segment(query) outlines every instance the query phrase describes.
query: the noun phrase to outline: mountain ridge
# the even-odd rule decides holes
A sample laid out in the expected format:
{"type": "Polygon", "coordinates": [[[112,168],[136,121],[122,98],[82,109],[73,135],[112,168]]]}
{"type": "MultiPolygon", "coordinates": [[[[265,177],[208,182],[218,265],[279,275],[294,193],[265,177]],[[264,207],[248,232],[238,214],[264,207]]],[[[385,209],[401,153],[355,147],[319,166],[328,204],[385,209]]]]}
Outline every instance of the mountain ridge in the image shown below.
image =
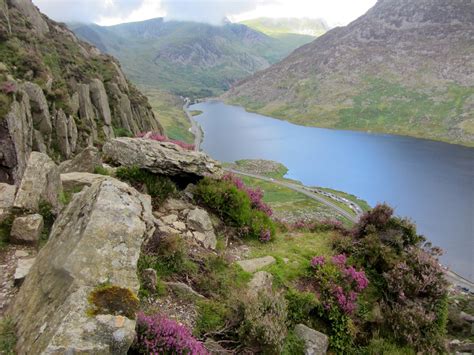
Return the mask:
{"type": "Polygon", "coordinates": [[[247,109],[300,124],[343,129],[370,130],[390,133],[411,135],[470,145],[474,145],[474,59],[472,54],[474,47],[474,3],[466,1],[457,2],[425,1],[414,3],[403,0],[385,0],[379,2],[364,15],[347,26],[333,29],[312,42],[297,49],[285,59],[269,68],[241,81],[222,97],[228,102],[243,105],[247,109]]]}

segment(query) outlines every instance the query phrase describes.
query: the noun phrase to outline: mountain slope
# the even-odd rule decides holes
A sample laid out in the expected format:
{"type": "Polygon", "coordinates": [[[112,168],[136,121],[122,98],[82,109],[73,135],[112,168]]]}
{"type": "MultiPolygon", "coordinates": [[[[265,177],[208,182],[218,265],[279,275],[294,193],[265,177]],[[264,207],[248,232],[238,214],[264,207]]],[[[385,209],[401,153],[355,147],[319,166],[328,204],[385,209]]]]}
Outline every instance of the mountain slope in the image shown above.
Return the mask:
{"type": "Polygon", "coordinates": [[[244,25],[227,23],[221,26],[214,26],[202,23],[171,21],[164,21],[160,18],[146,21],[103,27],[95,25],[75,25],[71,27],[79,37],[95,45],[100,49],[117,57],[132,81],[143,87],[160,88],[180,95],[202,97],[220,94],[234,82],[265,68],[282,59],[297,47],[312,40],[312,37],[297,35],[282,40],[270,37],[244,25]]]}
{"type": "Polygon", "coordinates": [[[444,0],[379,0],[375,6],[360,18],[343,28],[336,28],[297,50],[281,62],[244,80],[225,94],[224,98],[229,102],[243,105],[248,109],[301,124],[346,129],[369,130],[417,136],[465,144],[474,145],[474,4],[470,1],[444,0]]]}
{"type": "Polygon", "coordinates": [[[107,139],[119,134],[133,134],[150,130],[162,132],[162,127],[153,113],[146,97],[127,81],[118,64],[112,57],[102,54],[94,47],[77,39],[75,35],[62,24],[56,23],[40,13],[30,0],[0,0],[0,182],[14,183],[21,177],[26,161],[32,150],[49,154],[57,161],[68,159],[87,146],[100,145],[107,139]]]}

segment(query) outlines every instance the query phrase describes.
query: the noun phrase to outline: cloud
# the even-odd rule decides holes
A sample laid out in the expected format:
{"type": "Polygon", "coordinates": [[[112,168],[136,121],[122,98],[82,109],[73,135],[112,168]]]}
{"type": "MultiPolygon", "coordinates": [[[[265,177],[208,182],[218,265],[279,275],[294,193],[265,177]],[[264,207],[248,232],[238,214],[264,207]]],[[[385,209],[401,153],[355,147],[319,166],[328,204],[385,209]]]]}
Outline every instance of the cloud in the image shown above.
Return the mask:
{"type": "Polygon", "coordinates": [[[206,22],[214,24],[220,24],[225,17],[227,17],[244,12],[255,10],[258,6],[274,2],[273,0],[162,0],[162,7],[166,13],[166,19],[175,20],[184,20],[200,22],[206,22]]]}
{"type": "Polygon", "coordinates": [[[135,10],[139,9],[146,0],[33,0],[36,6],[54,20],[66,22],[97,22],[106,17],[125,18],[135,10]]]}

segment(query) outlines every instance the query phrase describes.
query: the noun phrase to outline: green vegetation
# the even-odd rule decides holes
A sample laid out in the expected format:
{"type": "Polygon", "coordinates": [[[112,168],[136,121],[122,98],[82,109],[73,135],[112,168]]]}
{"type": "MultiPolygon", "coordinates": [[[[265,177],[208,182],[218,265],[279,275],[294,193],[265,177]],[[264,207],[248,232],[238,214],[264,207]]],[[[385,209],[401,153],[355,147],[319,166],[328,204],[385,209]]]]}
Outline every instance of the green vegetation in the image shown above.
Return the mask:
{"type": "Polygon", "coordinates": [[[202,114],[203,112],[204,111],[197,110],[194,110],[190,111],[190,112],[192,116],[197,116],[202,114]]]}
{"type": "Polygon", "coordinates": [[[15,345],[17,340],[13,320],[7,317],[0,319],[0,353],[4,355],[11,355],[15,354],[15,349],[14,351],[15,345]]]}
{"type": "Polygon", "coordinates": [[[130,131],[124,128],[120,127],[113,127],[114,135],[117,137],[132,137],[133,135],[130,131]]]}
{"type": "Polygon", "coordinates": [[[175,184],[168,177],[156,175],[137,167],[120,167],[116,172],[116,177],[121,180],[128,182],[134,187],[143,192],[149,194],[152,198],[152,203],[155,208],[157,207],[165,200],[176,193],[177,189],[175,184]]]}
{"type": "Polygon", "coordinates": [[[272,38],[239,24],[228,24],[221,26],[214,26],[202,23],[155,20],[109,27],[93,25],[70,26],[79,37],[94,44],[102,50],[118,58],[127,74],[133,82],[142,87],[159,88],[177,95],[194,98],[216,96],[228,89],[231,83],[243,78],[258,70],[266,68],[269,64],[277,62],[301,45],[312,40],[310,36],[293,34],[279,38],[272,38]],[[145,22],[148,36],[142,36],[145,22]]]}
{"type": "Polygon", "coordinates": [[[102,166],[96,166],[94,169],[94,174],[105,175],[103,176],[108,176],[110,175],[108,170],[102,166]]]}
{"type": "Polygon", "coordinates": [[[194,197],[198,203],[203,205],[212,210],[225,222],[230,226],[238,228],[243,236],[262,240],[269,239],[275,235],[275,228],[274,224],[268,215],[264,212],[254,207],[249,196],[244,190],[240,189],[230,181],[205,178],[198,183],[194,193],[194,197]],[[264,235],[268,232],[268,236],[264,235]]]}
{"type": "Polygon", "coordinates": [[[93,315],[103,314],[122,315],[130,319],[134,319],[139,306],[139,299],[130,289],[108,284],[97,286],[90,294],[88,300],[91,306],[92,307],[88,310],[88,314],[93,315]]]}
{"type": "Polygon", "coordinates": [[[47,241],[49,237],[51,230],[56,218],[55,214],[54,214],[52,205],[46,201],[42,200],[39,204],[39,212],[43,217],[43,229],[40,236],[39,241],[39,247],[43,246],[47,241]]]}
{"type": "Polygon", "coordinates": [[[194,137],[190,132],[191,124],[183,110],[183,100],[177,96],[161,90],[147,86],[141,86],[149,100],[152,108],[156,116],[163,127],[166,133],[169,138],[182,141],[188,143],[194,143],[194,137]]]}
{"type": "Polygon", "coordinates": [[[0,224],[0,251],[6,247],[8,245],[12,226],[14,217],[11,215],[5,218],[0,224]]]}

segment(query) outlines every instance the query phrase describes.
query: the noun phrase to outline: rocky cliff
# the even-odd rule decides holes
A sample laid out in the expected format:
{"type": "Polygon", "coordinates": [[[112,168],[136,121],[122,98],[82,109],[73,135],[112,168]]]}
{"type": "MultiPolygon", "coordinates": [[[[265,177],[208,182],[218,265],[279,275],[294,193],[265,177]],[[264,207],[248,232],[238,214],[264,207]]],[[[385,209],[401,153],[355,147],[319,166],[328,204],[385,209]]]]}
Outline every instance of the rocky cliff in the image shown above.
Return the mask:
{"type": "Polygon", "coordinates": [[[242,104],[249,109],[302,124],[326,127],[377,131],[418,136],[472,145],[474,141],[474,6],[473,1],[459,0],[443,1],[439,0],[379,0],[376,5],[364,15],[345,27],[333,29],[309,44],[298,49],[283,61],[245,80],[231,90],[225,97],[230,102],[242,104]]]}
{"type": "Polygon", "coordinates": [[[18,182],[25,168],[26,162],[31,151],[38,151],[49,154],[57,161],[68,159],[87,146],[102,144],[106,139],[121,135],[135,134],[142,131],[162,131],[161,126],[151,109],[146,97],[127,81],[119,65],[112,57],[103,54],[96,48],[77,39],[75,35],[62,24],[54,22],[39,12],[30,0],[0,0],[0,153],[0,181],[10,183],[18,182]]]}

